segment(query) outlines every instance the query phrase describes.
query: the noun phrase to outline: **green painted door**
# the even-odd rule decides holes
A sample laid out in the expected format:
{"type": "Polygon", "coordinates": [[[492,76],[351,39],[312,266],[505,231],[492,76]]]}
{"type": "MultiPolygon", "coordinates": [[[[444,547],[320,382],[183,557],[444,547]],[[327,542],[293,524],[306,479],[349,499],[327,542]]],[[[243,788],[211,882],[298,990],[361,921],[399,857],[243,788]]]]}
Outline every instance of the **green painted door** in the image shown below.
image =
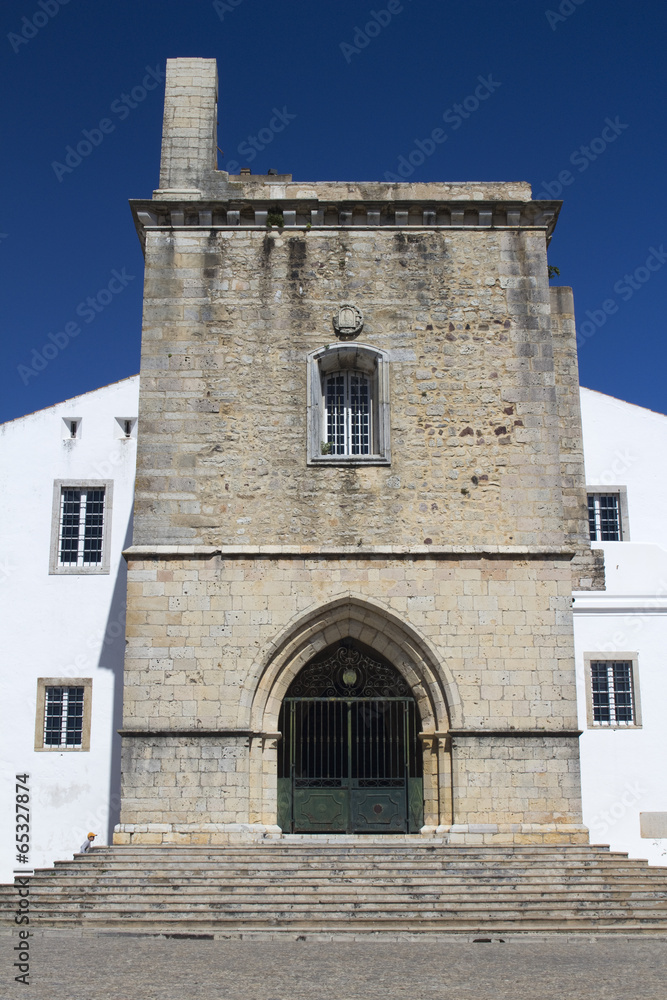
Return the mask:
{"type": "Polygon", "coordinates": [[[283,736],[279,761],[278,794],[278,823],[287,832],[356,833],[417,833],[423,823],[423,788],[420,750],[417,737],[419,727],[418,710],[405,681],[392,665],[371,659],[358,644],[344,643],[306,666],[291,685],[282,707],[280,726],[283,736]]]}

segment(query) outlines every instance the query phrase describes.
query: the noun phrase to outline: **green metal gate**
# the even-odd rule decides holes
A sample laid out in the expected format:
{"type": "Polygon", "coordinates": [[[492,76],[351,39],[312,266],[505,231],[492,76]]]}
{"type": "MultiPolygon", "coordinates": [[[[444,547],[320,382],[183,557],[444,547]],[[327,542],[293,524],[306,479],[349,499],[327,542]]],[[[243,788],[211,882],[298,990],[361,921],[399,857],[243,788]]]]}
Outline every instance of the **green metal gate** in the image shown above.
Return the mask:
{"type": "Polygon", "coordinates": [[[278,776],[279,824],[285,832],[360,833],[395,833],[418,832],[423,824],[423,795],[422,762],[418,744],[419,718],[417,705],[405,681],[392,665],[349,640],[326,651],[298,674],[284,698],[280,720],[281,740],[278,776]]]}

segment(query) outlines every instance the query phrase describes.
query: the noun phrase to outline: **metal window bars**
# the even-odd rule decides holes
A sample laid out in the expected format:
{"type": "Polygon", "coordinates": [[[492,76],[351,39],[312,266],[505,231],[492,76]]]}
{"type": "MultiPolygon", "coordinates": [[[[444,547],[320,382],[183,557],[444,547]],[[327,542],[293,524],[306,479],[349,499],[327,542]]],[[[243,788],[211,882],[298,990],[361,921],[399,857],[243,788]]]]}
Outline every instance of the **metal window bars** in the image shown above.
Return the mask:
{"type": "Polygon", "coordinates": [[[588,494],[588,511],[590,541],[616,541],[621,540],[621,526],[618,494],[588,494]]]}
{"type": "Polygon", "coordinates": [[[62,488],[61,496],[59,543],[59,565],[64,566],[97,566],[102,563],[105,492],[104,488],[90,489],[62,488]]]}
{"type": "Polygon", "coordinates": [[[372,433],[371,418],[371,389],[369,377],[355,371],[335,373],[326,377],[324,390],[326,443],[330,455],[368,455],[372,453],[371,442],[372,433]]]}
{"type": "Polygon", "coordinates": [[[83,727],[84,687],[46,687],[45,696],[44,747],[78,748],[82,746],[83,727]]]}
{"type": "Polygon", "coordinates": [[[632,663],[628,661],[597,661],[591,663],[593,721],[595,725],[605,726],[632,725],[635,721],[633,684],[632,680],[632,663]]]}

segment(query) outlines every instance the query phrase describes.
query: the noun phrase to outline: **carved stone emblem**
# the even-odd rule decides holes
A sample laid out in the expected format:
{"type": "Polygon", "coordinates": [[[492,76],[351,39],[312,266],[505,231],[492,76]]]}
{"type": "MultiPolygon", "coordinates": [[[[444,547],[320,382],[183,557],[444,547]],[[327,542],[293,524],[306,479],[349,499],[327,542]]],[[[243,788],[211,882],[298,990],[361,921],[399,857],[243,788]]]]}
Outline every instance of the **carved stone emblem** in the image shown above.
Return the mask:
{"type": "Polygon", "coordinates": [[[358,335],[361,331],[363,327],[363,316],[360,310],[356,306],[349,304],[343,304],[333,316],[333,324],[336,335],[342,339],[352,338],[358,335]]]}

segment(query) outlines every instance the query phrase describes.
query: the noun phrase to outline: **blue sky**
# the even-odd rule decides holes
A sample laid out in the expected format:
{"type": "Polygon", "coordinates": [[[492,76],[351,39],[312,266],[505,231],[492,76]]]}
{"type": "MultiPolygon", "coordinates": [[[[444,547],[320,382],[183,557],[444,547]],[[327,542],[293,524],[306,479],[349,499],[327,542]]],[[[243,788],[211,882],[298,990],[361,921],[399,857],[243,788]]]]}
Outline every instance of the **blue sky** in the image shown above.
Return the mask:
{"type": "Polygon", "coordinates": [[[665,295],[667,286],[667,200],[664,196],[666,5],[650,0],[640,5],[626,0],[350,0],[98,0],[5,0],[0,17],[0,73],[2,78],[3,196],[0,212],[1,325],[3,349],[0,420],[10,419],[138,372],[143,263],[127,200],[150,197],[158,179],[165,59],[174,56],[217,57],[220,77],[219,138],[221,168],[232,161],[260,173],[271,167],[304,180],[383,180],[440,126],[448,139],[428,154],[409,180],[528,180],[536,194],[565,199],[549,258],[562,272],[556,283],[573,285],[578,318],[581,382],[586,386],[665,413],[665,295]],[[492,84],[488,97],[462,116],[455,109],[474,93],[481,77],[492,84]],[[287,123],[279,134],[268,130],[277,107],[287,123]],[[66,150],[85,141],[91,150],[79,160],[66,150]]]}

